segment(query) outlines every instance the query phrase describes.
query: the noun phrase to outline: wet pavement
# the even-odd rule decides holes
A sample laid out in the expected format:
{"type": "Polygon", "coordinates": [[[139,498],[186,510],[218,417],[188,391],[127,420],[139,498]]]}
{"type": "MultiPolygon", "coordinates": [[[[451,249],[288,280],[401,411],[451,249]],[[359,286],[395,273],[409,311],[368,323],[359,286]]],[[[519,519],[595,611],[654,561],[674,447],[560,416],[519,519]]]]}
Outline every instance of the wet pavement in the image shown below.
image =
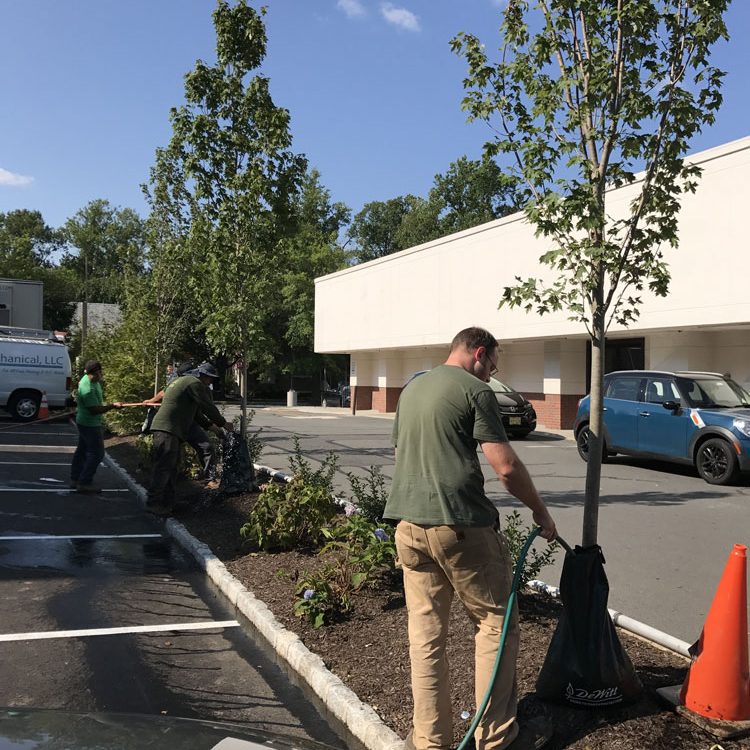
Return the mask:
{"type": "Polygon", "coordinates": [[[338,747],[345,746],[318,709],[279,664],[264,642],[256,642],[237,620],[236,613],[207,580],[194,561],[164,535],[162,522],[146,514],[135,496],[111,469],[101,465],[94,480],[101,492],[83,495],[68,488],[69,467],[76,438],[75,427],[67,423],[19,425],[0,419],[0,597],[4,603],[0,616],[0,705],[143,713],[240,722],[253,727],[311,739],[338,747]]]}

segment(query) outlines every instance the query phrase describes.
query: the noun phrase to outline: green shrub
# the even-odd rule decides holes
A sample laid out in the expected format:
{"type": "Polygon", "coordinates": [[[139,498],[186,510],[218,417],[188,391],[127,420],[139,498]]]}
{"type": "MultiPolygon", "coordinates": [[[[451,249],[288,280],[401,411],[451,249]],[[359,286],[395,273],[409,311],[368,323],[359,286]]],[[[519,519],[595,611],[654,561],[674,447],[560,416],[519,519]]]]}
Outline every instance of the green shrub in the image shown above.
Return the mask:
{"type": "Polygon", "coordinates": [[[322,530],[327,542],[319,554],[331,554],[332,560],[315,572],[303,575],[296,592],[298,598],[294,606],[295,615],[306,618],[317,628],[351,609],[353,595],[365,588],[375,586],[384,573],[394,568],[396,552],[393,529],[387,526],[381,527],[360,515],[354,515],[322,530]]]}
{"type": "MultiPolygon", "coordinates": [[[[535,527],[531,525],[524,525],[522,517],[518,511],[514,511],[505,517],[502,529],[507,540],[512,561],[515,570],[520,554],[529,535],[535,527]]],[[[536,579],[543,568],[553,563],[554,557],[560,546],[557,542],[545,546],[544,552],[540,553],[532,547],[528,552],[518,586],[522,588],[531,580],[536,579]]]]}
{"type": "Polygon", "coordinates": [[[241,536],[247,543],[263,550],[319,547],[324,539],[322,529],[335,516],[336,508],[327,489],[313,484],[306,484],[301,477],[295,476],[290,483],[269,483],[264,486],[240,531],[241,536]]]}
{"type": "Polygon", "coordinates": [[[371,521],[378,522],[382,520],[388,495],[385,478],[379,468],[375,466],[369,466],[367,477],[360,478],[351,473],[347,474],[350,484],[355,506],[359,514],[371,521]]]}
{"type": "Polygon", "coordinates": [[[338,458],[334,452],[329,452],[319,468],[314,470],[311,464],[302,454],[299,438],[296,434],[293,438],[294,450],[289,462],[292,475],[300,480],[305,484],[322,489],[332,496],[334,492],[333,482],[338,466],[338,458]]]}

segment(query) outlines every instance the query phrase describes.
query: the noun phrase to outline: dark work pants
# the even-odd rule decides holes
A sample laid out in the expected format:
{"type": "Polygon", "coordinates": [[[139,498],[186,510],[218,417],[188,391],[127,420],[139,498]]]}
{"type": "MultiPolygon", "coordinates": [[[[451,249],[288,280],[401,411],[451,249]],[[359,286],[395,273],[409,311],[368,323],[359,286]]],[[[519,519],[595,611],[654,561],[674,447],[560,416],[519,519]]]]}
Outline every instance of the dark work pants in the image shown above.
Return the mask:
{"type": "Polygon", "coordinates": [[[215,472],[215,457],[213,449],[208,433],[197,423],[193,421],[187,435],[187,442],[193,449],[196,453],[201,467],[199,478],[205,478],[210,479],[214,478],[215,472]]]}
{"type": "Polygon", "coordinates": [[[103,438],[103,428],[95,426],[84,426],[77,423],[78,433],[78,444],[72,460],[71,469],[71,481],[87,485],[92,483],[94,475],[105,454],[103,438]]]}
{"type": "Polygon", "coordinates": [[[181,447],[181,442],[178,437],[170,433],[159,431],[153,431],[153,467],[147,502],[147,507],[155,506],[166,509],[170,509],[174,506],[176,480],[181,447]]]}

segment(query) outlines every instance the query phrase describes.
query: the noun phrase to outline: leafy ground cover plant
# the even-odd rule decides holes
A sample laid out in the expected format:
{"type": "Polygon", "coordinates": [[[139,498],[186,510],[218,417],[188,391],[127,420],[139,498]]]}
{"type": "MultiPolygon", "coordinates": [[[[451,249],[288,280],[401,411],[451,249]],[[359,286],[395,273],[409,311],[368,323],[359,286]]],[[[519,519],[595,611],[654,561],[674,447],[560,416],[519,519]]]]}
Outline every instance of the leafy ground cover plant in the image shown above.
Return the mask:
{"type": "Polygon", "coordinates": [[[249,545],[265,551],[274,550],[289,550],[299,548],[317,548],[323,540],[323,529],[337,512],[328,492],[319,486],[305,483],[301,477],[294,477],[290,483],[269,483],[264,485],[245,523],[240,530],[241,536],[249,545]]]}
{"type": "Polygon", "coordinates": [[[294,611],[297,616],[307,618],[316,629],[329,622],[352,609],[352,597],[364,588],[376,586],[388,572],[394,570],[396,553],[393,528],[379,525],[355,513],[322,530],[324,537],[328,540],[319,553],[329,556],[329,562],[317,570],[303,575],[297,587],[294,611]]]}
{"type": "Polygon", "coordinates": [[[332,452],[327,455],[320,467],[313,469],[309,461],[302,455],[299,439],[294,436],[294,453],[290,460],[293,476],[290,482],[265,484],[239,533],[247,544],[265,551],[278,549],[285,550],[300,548],[316,548],[324,543],[323,530],[336,514],[337,509],[333,501],[333,480],[337,465],[337,457],[332,452]]]}

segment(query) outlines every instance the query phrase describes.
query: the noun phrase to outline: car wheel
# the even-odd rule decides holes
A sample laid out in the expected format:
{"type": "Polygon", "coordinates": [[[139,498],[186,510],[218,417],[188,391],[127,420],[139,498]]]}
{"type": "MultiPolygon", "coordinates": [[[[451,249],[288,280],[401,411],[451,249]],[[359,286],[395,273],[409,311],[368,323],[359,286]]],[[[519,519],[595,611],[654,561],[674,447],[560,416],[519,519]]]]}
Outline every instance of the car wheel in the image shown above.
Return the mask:
{"type": "MultiPolygon", "coordinates": [[[[588,462],[589,456],[589,446],[591,435],[588,425],[581,428],[576,437],[577,448],[580,456],[585,462],[588,462]]],[[[609,454],[605,443],[602,447],[602,463],[606,462],[609,454]]]]}
{"type": "Polygon", "coordinates": [[[738,472],[738,463],[736,454],[728,442],[720,438],[711,438],[702,443],[698,449],[695,461],[696,468],[700,476],[709,484],[724,485],[729,484],[736,479],[738,472]]]}
{"type": "Polygon", "coordinates": [[[41,399],[38,394],[30,391],[23,391],[13,395],[8,404],[8,409],[14,420],[25,422],[32,421],[37,418],[39,412],[41,399]]]}

